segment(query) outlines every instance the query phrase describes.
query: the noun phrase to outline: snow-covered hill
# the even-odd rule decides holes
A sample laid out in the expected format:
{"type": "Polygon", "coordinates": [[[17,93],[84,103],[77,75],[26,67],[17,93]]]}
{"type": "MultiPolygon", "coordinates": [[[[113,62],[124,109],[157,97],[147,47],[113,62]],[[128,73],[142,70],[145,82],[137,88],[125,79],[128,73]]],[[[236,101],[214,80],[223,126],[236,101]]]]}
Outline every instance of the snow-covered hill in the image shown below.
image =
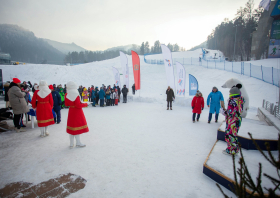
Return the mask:
{"type": "MultiPolygon", "coordinates": [[[[33,83],[38,82],[43,79],[46,80],[50,84],[64,84],[73,79],[78,85],[82,85],[88,87],[92,85],[100,87],[102,84],[109,85],[113,85],[114,81],[112,69],[112,66],[116,67],[122,74],[122,70],[119,57],[113,59],[74,66],[44,65],[38,65],[32,64],[28,65],[6,66],[0,66],[3,71],[3,80],[6,81],[10,80],[14,77],[17,77],[23,81],[29,80],[33,83]]],[[[250,106],[256,108],[261,106],[263,98],[264,99],[274,102],[278,101],[278,89],[277,87],[254,78],[221,70],[209,69],[199,66],[185,66],[187,77],[188,79],[188,74],[194,75],[197,79],[199,83],[199,89],[205,97],[210,93],[213,86],[217,86],[226,98],[228,98],[228,90],[220,87],[230,78],[237,78],[242,81],[250,97],[250,106]]],[[[143,59],[144,57],[140,55],[141,67],[141,90],[136,93],[135,101],[154,102],[165,103],[165,91],[167,87],[165,69],[163,65],[158,65],[146,64],[143,59]]],[[[186,87],[186,97],[177,97],[175,104],[186,106],[189,106],[192,98],[192,96],[188,96],[188,80],[187,78],[186,87]]],[[[195,51],[187,52],[177,52],[173,53],[173,58],[198,56],[199,50],[195,51]]],[[[131,56],[128,56],[130,70],[129,71],[130,89],[134,81],[131,56]]],[[[162,55],[153,55],[152,58],[162,58],[162,55]]],[[[267,60],[268,66],[271,61],[267,60]]]]}

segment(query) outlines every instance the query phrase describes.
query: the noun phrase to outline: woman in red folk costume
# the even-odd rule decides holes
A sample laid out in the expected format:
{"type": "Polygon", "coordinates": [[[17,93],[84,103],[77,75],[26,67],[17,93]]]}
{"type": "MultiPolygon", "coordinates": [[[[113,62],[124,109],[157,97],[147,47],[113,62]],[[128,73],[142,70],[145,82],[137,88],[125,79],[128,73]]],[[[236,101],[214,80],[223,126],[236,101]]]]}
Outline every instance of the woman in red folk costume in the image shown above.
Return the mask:
{"type": "Polygon", "coordinates": [[[88,132],[89,130],[82,108],[88,106],[88,104],[86,103],[81,103],[79,93],[77,89],[79,87],[72,81],[71,81],[67,83],[67,93],[65,96],[65,105],[70,107],[69,110],[68,114],[67,127],[66,131],[70,134],[70,148],[74,148],[74,135],[76,139],[76,147],[83,147],[87,146],[83,144],[80,141],[80,134],[88,132]]]}
{"type": "Polygon", "coordinates": [[[31,102],[33,108],[36,109],[36,112],[38,127],[40,127],[41,133],[40,137],[44,137],[49,135],[48,130],[48,126],[54,124],[54,120],[52,112],[53,102],[51,91],[48,86],[46,81],[41,80],[39,84],[39,91],[35,91],[31,102]]]}

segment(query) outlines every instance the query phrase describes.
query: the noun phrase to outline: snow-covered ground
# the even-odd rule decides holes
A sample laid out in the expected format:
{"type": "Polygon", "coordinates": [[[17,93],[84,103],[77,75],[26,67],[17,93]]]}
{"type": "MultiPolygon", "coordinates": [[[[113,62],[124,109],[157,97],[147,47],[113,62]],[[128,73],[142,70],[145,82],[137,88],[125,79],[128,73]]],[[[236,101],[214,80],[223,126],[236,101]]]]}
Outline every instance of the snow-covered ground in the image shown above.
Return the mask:
{"type": "MultiPolygon", "coordinates": [[[[82,143],[88,144],[86,148],[69,150],[69,139],[66,132],[67,110],[62,110],[62,123],[50,126],[50,136],[45,138],[39,138],[39,128],[31,129],[28,124],[28,132],[19,134],[12,132],[0,134],[0,189],[9,182],[23,181],[38,183],[68,172],[80,175],[87,180],[86,188],[79,191],[69,197],[223,197],[213,181],[202,173],[203,164],[216,140],[216,134],[222,118],[218,124],[207,124],[208,106],[203,112],[199,123],[192,123],[191,119],[192,115],[190,105],[193,96],[189,96],[186,90],[186,97],[176,97],[173,111],[166,111],[166,97],[165,92],[167,87],[165,69],[163,65],[153,65],[145,64],[141,55],[141,91],[137,91],[132,102],[125,104],[121,103],[118,107],[95,108],[89,107],[84,109],[90,132],[81,136],[82,143]]],[[[87,87],[114,84],[112,65],[122,71],[119,57],[114,59],[75,66],[37,65],[1,66],[4,82],[14,77],[34,83],[44,79],[50,84],[66,84],[70,79],[87,87]]],[[[203,93],[205,101],[213,86],[217,86],[227,101],[229,90],[220,87],[230,78],[237,78],[242,81],[250,98],[250,107],[247,118],[256,120],[257,108],[261,106],[263,99],[273,102],[278,101],[278,91],[277,87],[256,79],[234,73],[197,66],[185,66],[186,73],[194,75],[199,83],[199,90],[203,93]]],[[[128,56],[130,71],[130,89],[133,83],[131,57],[128,56]]],[[[182,58],[179,54],[173,53],[178,58],[182,58]]],[[[186,87],[188,91],[188,79],[187,79],[186,87]]],[[[232,192],[226,191],[232,197],[232,192]]]]}
{"type": "MultiPolygon", "coordinates": [[[[49,127],[50,136],[45,138],[39,138],[40,133],[38,128],[30,129],[30,123],[28,127],[28,132],[22,133],[8,132],[0,135],[0,171],[1,175],[0,188],[9,183],[19,181],[38,183],[68,172],[79,175],[87,180],[86,187],[69,197],[163,197],[184,197],[197,198],[210,197],[217,198],[222,196],[214,181],[203,174],[203,164],[212,147],[216,140],[217,127],[221,124],[207,124],[207,110],[203,112],[199,123],[191,123],[191,108],[183,107],[176,107],[171,111],[167,111],[165,105],[156,103],[152,104],[133,102],[126,104],[122,103],[118,106],[102,108],[98,107],[89,107],[84,109],[90,132],[80,136],[82,143],[86,144],[86,148],[79,148],[69,149],[69,137],[66,131],[68,109],[61,110],[63,122],[49,127]]],[[[233,194],[226,190],[229,195],[233,194]]]]}

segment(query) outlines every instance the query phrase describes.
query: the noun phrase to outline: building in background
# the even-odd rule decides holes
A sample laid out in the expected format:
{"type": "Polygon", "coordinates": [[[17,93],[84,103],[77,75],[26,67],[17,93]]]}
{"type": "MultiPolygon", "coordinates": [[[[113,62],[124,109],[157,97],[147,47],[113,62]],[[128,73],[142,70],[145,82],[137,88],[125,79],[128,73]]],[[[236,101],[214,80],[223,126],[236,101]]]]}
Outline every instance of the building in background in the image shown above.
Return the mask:
{"type": "Polygon", "coordinates": [[[0,64],[5,65],[10,65],[11,63],[11,55],[7,53],[1,53],[0,51],[0,64]]]}
{"type": "Polygon", "coordinates": [[[271,17],[272,12],[276,6],[276,3],[279,3],[279,1],[271,1],[270,6],[268,11],[264,10],[259,20],[257,31],[253,32],[252,40],[251,53],[251,55],[252,59],[256,60],[263,59],[268,57],[269,47],[270,42],[271,28],[274,20],[275,19],[271,17]]]}

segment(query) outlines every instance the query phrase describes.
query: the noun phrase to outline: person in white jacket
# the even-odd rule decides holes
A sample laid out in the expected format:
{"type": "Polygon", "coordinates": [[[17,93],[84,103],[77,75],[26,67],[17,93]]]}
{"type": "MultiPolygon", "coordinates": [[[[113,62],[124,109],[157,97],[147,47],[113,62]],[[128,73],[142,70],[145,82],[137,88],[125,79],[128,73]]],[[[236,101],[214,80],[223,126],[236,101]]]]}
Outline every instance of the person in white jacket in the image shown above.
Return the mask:
{"type": "Polygon", "coordinates": [[[112,88],[110,97],[111,99],[111,106],[114,106],[115,104],[116,94],[114,88],[113,90],[112,88]]]}

